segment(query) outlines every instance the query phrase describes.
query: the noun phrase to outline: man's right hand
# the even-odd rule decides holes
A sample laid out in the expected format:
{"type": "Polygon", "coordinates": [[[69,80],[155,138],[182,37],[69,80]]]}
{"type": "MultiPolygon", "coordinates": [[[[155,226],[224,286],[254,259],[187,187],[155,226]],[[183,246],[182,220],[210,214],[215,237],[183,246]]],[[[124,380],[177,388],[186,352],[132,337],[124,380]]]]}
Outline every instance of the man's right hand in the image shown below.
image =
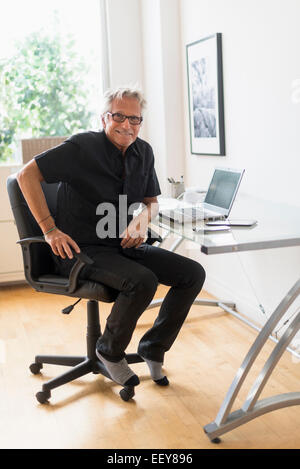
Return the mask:
{"type": "Polygon", "coordinates": [[[76,242],[68,235],[57,228],[45,235],[46,242],[50,245],[53,252],[56,256],[59,256],[65,259],[67,255],[72,260],[73,256],[70,246],[78,253],[80,252],[80,249],[76,242]]]}

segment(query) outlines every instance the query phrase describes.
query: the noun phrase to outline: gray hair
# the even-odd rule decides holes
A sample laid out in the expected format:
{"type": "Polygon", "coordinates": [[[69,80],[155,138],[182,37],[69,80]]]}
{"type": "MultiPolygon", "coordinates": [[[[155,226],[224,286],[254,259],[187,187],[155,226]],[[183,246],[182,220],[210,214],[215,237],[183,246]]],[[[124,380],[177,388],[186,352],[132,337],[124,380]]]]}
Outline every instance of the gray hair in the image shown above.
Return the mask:
{"type": "Polygon", "coordinates": [[[110,112],[111,110],[112,101],[115,99],[122,99],[125,97],[133,98],[137,99],[140,105],[142,112],[146,106],[146,101],[144,97],[142,92],[136,85],[132,86],[128,86],[118,87],[113,89],[109,89],[104,93],[102,111],[103,116],[106,112],[110,112]]]}

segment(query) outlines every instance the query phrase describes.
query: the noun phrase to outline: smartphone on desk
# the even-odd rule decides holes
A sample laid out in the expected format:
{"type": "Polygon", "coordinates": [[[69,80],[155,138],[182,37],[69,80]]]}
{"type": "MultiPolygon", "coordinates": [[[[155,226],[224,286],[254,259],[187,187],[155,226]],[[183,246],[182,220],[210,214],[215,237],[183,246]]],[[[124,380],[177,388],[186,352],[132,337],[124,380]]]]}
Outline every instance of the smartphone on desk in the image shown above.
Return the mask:
{"type": "Polygon", "coordinates": [[[230,227],[228,226],[207,226],[207,223],[205,227],[193,228],[193,231],[196,233],[208,234],[212,234],[220,232],[228,232],[230,231],[230,227]]]}
{"type": "Polygon", "coordinates": [[[256,225],[257,224],[257,220],[251,219],[228,219],[226,220],[219,220],[208,222],[206,222],[206,226],[215,227],[225,226],[226,227],[251,227],[256,225]]]}

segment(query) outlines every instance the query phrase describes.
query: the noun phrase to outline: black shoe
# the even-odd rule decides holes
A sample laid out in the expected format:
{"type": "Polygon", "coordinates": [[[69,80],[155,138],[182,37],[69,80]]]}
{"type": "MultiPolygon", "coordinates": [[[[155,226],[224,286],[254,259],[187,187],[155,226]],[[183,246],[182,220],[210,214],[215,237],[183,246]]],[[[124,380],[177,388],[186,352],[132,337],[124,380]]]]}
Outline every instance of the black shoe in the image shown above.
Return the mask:
{"type": "Polygon", "coordinates": [[[165,386],[169,385],[169,381],[167,377],[165,375],[164,377],[158,380],[154,380],[154,382],[160,386],[165,386]]]}

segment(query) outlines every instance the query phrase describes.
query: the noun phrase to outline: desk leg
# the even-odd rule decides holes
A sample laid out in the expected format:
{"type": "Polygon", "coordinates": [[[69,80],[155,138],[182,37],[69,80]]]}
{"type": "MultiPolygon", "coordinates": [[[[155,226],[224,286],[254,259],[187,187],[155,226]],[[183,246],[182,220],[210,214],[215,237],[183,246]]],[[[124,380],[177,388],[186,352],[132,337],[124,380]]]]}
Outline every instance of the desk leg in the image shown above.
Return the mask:
{"type": "Polygon", "coordinates": [[[212,441],[217,441],[219,436],[265,413],[284,407],[300,404],[300,393],[290,393],[275,396],[256,402],[277,363],[290,342],[298,331],[300,327],[300,313],[296,317],[277,344],[251,389],[245,402],[241,409],[231,413],[230,412],[239,391],[256,358],[273,330],[290,306],[300,293],[300,280],[298,280],[288,293],[282,300],[258,335],[241,365],[231,385],[216,417],[215,421],[205,426],[204,431],[212,441]]]}

